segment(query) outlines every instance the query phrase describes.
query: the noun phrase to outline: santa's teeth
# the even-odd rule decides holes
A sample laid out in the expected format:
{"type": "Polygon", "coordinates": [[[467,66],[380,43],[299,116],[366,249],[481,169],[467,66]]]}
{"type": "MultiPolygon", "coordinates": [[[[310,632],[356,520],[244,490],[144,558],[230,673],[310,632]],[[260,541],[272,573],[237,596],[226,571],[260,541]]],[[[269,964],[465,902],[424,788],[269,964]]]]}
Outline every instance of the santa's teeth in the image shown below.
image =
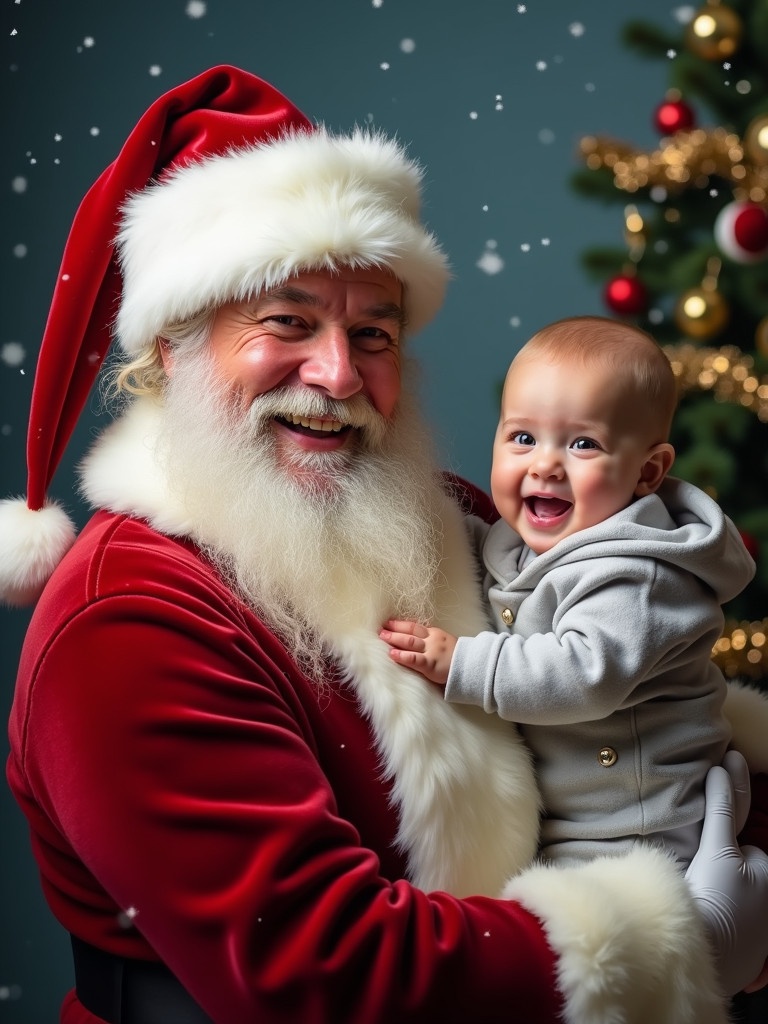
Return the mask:
{"type": "Polygon", "coordinates": [[[305,428],[323,432],[338,432],[343,429],[344,424],[337,420],[324,420],[316,418],[310,418],[302,417],[292,414],[286,414],[284,418],[286,421],[294,425],[299,425],[305,428]]]}

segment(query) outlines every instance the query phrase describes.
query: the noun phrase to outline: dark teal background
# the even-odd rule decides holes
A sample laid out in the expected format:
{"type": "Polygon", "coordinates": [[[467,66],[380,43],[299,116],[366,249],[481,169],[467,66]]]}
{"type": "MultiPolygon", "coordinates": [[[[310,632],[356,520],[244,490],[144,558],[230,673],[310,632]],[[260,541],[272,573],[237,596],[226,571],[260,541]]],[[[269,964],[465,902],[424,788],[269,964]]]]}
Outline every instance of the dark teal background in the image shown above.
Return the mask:
{"type": "MultiPolygon", "coordinates": [[[[398,135],[427,167],[425,216],[450,254],[455,275],[444,311],[413,345],[424,365],[423,398],[439,437],[445,464],[486,485],[499,379],[517,348],[537,327],[559,316],[604,311],[597,289],[587,282],[577,262],[582,249],[597,242],[621,243],[620,212],[578,199],[567,186],[580,137],[590,133],[614,134],[651,148],[658,140],[651,121],[667,85],[667,67],[629,55],[619,44],[620,27],[631,18],[645,18],[676,31],[672,0],[529,0],[523,13],[513,0],[337,0],[208,0],[203,17],[190,17],[186,0],[2,0],[2,145],[0,149],[0,295],[0,496],[25,492],[25,425],[38,345],[69,224],[80,197],[115,154],[140,114],[161,92],[215,64],[233,62],[269,80],[312,117],[342,129],[368,122],[398,135]],[[505,265],[492,276],[476,265],[490,243],[505,265]]],[[[0,1021],[9,1024],[47,1024],[56,1020],[61,994],[72,984],[67,941],[42,902],[24,822],[3,785],[0,828],[0,1021]]],[[[15,669],[27,612],[0,612],[0,693],[4,720],[11,702],[15,669]]],[[[73,490],[73,467],[94,432],[97,403],[94,398],[50,491],[83,520],[73,490]]]]}

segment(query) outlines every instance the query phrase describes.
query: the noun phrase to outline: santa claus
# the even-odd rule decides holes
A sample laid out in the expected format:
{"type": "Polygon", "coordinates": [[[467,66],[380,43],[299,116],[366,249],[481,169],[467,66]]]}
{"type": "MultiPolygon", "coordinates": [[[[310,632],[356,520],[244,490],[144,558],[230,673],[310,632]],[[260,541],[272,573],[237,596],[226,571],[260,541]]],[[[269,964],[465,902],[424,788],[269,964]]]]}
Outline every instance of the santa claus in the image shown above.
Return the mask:
{"type": "MultiPolygon", "coordinates": [[[[74,941],[76,984],[61,1010],[65,1024],[185,1022],[474,1022],[715,1024],[726,1020],[725,998],[757,976],[767,953],[768,857],[735,845],[726,771],[712,770],[705,838],[687,879],[657,850],[560,870],[536,866],[538,798],[530,760],[513,726],[475,709],[447,705],[429,684],[393,663],[377,631],[391,617],[421,618],[466,635],[486,626],[463,515],[493,513],[482,493],[438,472],[416,399],[410,339],[440,308],[447,277],[446,259],[419,216],[421,170],[398,143],[372,132],[337,135],[311,123],[271,86],[235,68],[216,68],[164,95],[141,119],[119,156],[88,194],[73,224],[40,356],[29,430],[30,476],[27,503],[5,503],[0,514],[0,581],[9,602],[39,598],[25,644],[11,720],[10,784],[27,817],[48,903],[74,941]],[[62,511],[44,495],[107,349],[113,328],[122,357],[110,380],[128,401],[82,464],[82,488],[95,513],[76,541],[62,511]]],[[[753,772],[768,769],[759,739],[750,751],[753,772]]],[[[768,827],[753,815],[755,834],[765,845],[768,827]]]]}

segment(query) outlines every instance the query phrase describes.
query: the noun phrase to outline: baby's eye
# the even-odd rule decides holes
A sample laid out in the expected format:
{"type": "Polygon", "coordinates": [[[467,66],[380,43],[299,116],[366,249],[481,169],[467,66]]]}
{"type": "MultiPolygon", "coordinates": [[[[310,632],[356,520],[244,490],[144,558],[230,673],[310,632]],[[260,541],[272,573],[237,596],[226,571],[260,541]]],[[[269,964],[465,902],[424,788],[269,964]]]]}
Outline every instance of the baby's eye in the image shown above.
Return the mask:
{"type": "Polygon", "coordinates": [[[519,431],[513,434],[512,433],[510,440],[514,443],[523,446],[530,446],[535,445],[535,438],[529,433],[525,431],[519,431]]]}
{"type": "Polygon", "coordinates": [[[581,437],[573,441],[570,447],[575,450],[582,451],[600,449],[600,445],[591,438],[581,437]]]}

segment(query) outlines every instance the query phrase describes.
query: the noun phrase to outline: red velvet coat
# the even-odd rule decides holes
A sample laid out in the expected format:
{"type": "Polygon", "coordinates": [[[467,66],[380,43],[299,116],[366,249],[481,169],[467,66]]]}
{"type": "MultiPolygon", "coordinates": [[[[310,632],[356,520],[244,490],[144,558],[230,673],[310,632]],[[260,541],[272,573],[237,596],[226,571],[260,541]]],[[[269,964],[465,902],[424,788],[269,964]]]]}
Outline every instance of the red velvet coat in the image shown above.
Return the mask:
{"type": "MultiPolygon", "coordinates": [[[[420,855],[406,850],[394,788],[403,778],[383,767],[384,728],[353,682],[330,673],[324,689],[309,681],[258,618],[238,601],[190,540],[167,536],[138,518],[99,511],[59,567],[37,606],[25,645],[10,726],[9,782],[30,823],[33,846],[50,909],[65,928],[103,949],[131,957],[162,959],[217,1023],[300,1021],[304,1024],[360,1024],[467,1021],[530,1024],[619,1020],[673,1024],[722,1024],[725,1015],[711,1005],[712,973],[700,929],[677,871],[649,852],[624,861],[620,878],[601,870],[528,868],[512,884],[513,901],[424,890],[412,882],[420,855]]],[[[67,1024],[93,1024],[95,1020],[70,994],[62,1015],[67,1024]]],[[[457,834],[467,827],[459,802],[453,810],[457,834]]],[[[441,850],[431,852],[440,875],[441,850]]],[[[430,744],[429,729],[414,744],[430,744]]]]}

